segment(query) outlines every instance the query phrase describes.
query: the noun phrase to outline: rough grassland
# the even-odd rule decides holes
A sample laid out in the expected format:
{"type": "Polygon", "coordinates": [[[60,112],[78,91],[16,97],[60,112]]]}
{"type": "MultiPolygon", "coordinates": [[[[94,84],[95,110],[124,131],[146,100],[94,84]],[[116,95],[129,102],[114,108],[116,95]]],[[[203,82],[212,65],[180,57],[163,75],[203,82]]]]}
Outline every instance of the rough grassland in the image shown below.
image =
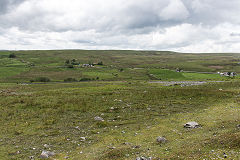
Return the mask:
{"type": "Polygon", "coordinates": [[[240,54],[189,54],[169,52],[139,51],[96,51],[70,50],[68,51],[15,51],[16,58],[8,58],[10,51],[0,52],[0,159],[10,159],[14,160],[23,159],[40,159],[40,155],[43,150],[52,151],[57,154],[49,159],[63,160],[67,158],[73,160],[134,160],[139,156],[150,157],[154,160],[163,159],[223,159],[225,155],[229,159],[240,159],[240,84],[239,76],[235,78],[220,77],[216,71],[239,71],[240,54]],[[225,81],[223,82],[209,82],[202,85],[190,86],[183,86],[179,85],[165,86],[159,83],[148,83],[154,80],[161,81],[225,81]],[[82,64],[102,61],[104,65],[97,65],[93,68],[84,68],[77,65],[72,68],[67,68],[64,63],[68,59],[75,59],[82,64]],[[201,124],[201,128],[191,129],[183,128],[184,122],[195,121],[201,124]],[[29,83],[31,79],[47,76],[52,82],[44,83],[29,83]],[[74,78],[78,80],[86,78],[92,81],[85,82],[63,83],[65,78],[74,78]],[[157,144],[156,139],[159,135],[167,138],[168,142],[164,144],[157,144]],[[97,116],[103,117],[104,121],[97,121],[93,119],[97,116]],[[190,72],[175,72],[176,67],[190,72]],[[201,72],[211,72],[206,74],[201,72]]]}
{"type": "MultiPolygon", "coordinates": [[[[106,81],[133,80],[146,80],[161,79],[169,80],[169,75],[163,77],[158,75],[154,76],[150,76],[151,72],[157,73],[158,72],[164,72],[164,69],[174,70],[179,67],[185,71],[204,72],[210,72],[215,73],[218,71],[233,71],[238,72],[240,68],[240,58],[239,54],[191,54],[168,52],[146,51],[98,51],[76,50],[61,50],[59,51],[10,51],[0,52],[0,82],[27,82],[38,77],[47,77],[54,81],[62,81],[67,78],[74,78],[78,79],[85,78],[97,79],[106,81]],[[81,64],[92,63],[97,63],[102,61],[104,65],[96,65],[95,68],[83,68],[77,65],[72,68],[68,68],[64,65],[66,60],[71,60],[74,59],[81,64]],[[14,53],[17,57],[12,59],[8,58],[9,53],[14,53]]],[[[176,75],[170,79],[196,80],[217,79],[221,77],[211,75],[192,73],[192,75],[184,74],[176,75]]]]}
{"type": "Polygon", "coordinates": [[[198,159],[223,157],[223,151],[231,158],[238,159],[240,147],[238,143],[240,139],[239,130],[236,126],[240,123],[239,92],[239,82],[227,82],[219,84],[215,84],[187,87],[172,86],[174,87],[164,87],[160,85],[140,82],[125,83],[119,82],[81,82],[83,83],[63,84],[44,84],[26,85],[4,84],[0,86],[1,90],[0,99],[1,114],[0,139],[0,156],[4,159],[27,159],[31,156],[38,158],[42,150],[46,149],[57,152],[56,159],[63,159],[67,156],[71,159],[133,159],[139,156],[146,156],[163,159],[198,159]],[[198,121],[202,126],[202,128],[188,130],[183,128],[183,124],[189,121],[198,121]],[[156,143],[156,136],[164,136],[168,139],[168,143],[161,145],[156,143]],[[100,116],[104,118],[104,122],[93,121],[95,116],[100,116]],[[50,148],[44,148],[44,144],[50,145],[50,148]],[[79,137],[86,137],[85,142],[79,137]]]}

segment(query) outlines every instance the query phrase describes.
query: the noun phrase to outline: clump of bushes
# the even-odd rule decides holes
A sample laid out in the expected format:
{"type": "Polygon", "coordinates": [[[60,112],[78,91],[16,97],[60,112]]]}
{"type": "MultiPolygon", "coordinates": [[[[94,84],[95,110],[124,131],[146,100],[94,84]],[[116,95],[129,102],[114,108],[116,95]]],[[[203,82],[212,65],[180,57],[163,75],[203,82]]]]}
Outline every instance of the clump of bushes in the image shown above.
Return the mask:
{"type": "Polygon", "coordinates": [[[51,80],[47,77],[38,77],[32,80],[30,80],[31,84],[33,82],[50,82],[51,80]]]}
{"type": "Polygon", "coordinates": [[[64,79],[64,82],[78,82],[91,81],[97,80],[101,79],[98,77],[94,78],[90,78],[85,77],[81,78],[80,80],[78,80],[74,78],[68,78],[64,79]]]}
{"type": "Polygon", "coordinates": [[[77,62],[76,59],[69,60],[69,59],[65,61],[65,64],[66,66],[71,65],[79,65],[80,63],[81,62],[77,62]]]}
{"type": "Polygon", "coordinates": [[[103,65],[103,64],[102,60],[101,62],[98,62],[97,65],[103,65]]]}
{"type": "Polygon", "coordinates": [[[76,82],[79,81],[74,78],[67,78],[63,80],[65,81],[63,82],[76,82]]]}
{"type": "Polygon", "coordinates": [[[87,78],[82,78],[78,81],[90,81],[95,79],[87,78]]]}
{"type": "Polygon", "coordinates": [[[12,52],[9,56],[9,58],[16,58],[16,55],[13,53],[12,52]]]}
{"type": "Polygon", "coordinates": [[[73,68],[75,67],[71,64],[66,65],[67,68],[73,68]]]}

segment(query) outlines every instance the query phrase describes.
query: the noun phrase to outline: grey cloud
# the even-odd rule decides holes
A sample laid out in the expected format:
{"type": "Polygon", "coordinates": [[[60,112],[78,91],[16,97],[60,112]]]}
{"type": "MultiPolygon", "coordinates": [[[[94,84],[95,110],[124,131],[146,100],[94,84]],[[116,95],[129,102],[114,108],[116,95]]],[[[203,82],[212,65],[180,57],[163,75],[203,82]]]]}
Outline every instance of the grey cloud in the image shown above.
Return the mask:
{"type": "MultiPolygon", "coordinates": [[[[117,31],[138,30],[142,28],[146,28],[160,26],[169,26],[181,23],[182,18],[181,12],[181,7],[178,12],[179,14],[172,17],[165,17],[171,14],[166,11],[165,15],[161,15],[161,11],[167,8],[171,1],[180,3],[181,5],[181,1],[177,0],[157,1],[152,0],[148,1],[144,0],[140,0],[136,2],[135,0],[129,0],[133,3],[128,4],[121,8],[121,6],[114,6],[114,8],[107,8],[110,10],[104,11],[98,10],[98,6],[94,6],[96,11],[86,10],[88,13],[87,17],[67,17],[65,13],[55,13],[55,11],[48,11],[42,6],[37,5],[42,1],[27,0],[32,4],[29,10],[25,12],[21,10],[4,17],[0,18],[0,25],[7,27],[15,26],[20,28],[24,30],[35,30],[56,31],[58,32],[70,30],[78,30],[94,29],[100,32],[112,30],[117,31]],[[71,18],[75,21],[80,21],[76,24],[71,24],[71,18]],[[64,23],[65,20],[67,24],[58,24],[60,23],[64,23]],[[180,16],[180,18],[176,17],[180,16]]],[[[81,8],[78,9],[81,10],[81,8]]],[[[178,8],[175,9],[178,10],[178,8]]]]}
{"type": "Polygon", "coordinates": [[[96,44],[96,42],[83,40],[81,39],[77,40],[73,40],[73,42],[77,43],[86,44],[92,45],[96,44]]]}
{"type": "Polygon", "coordinates": [[[21,3],[25,1],[26,0],[1,0],[0,3],[0,14],[6,13],[8,10],[9,9],[10,9],[15,6],[20,4],[21,3]]]}
{"type": "MultiPolygon", "coordinates": [[[[57,12],[53,10],[46,10],[45,5],[39,5],[42,1],[31,0],[27,0],[30,4],[30,9],[27,11],[20,10],[6,16],[0,17],[0,25],[6,27],[16,26],[24,30],[35,30],[50,31],[63,32],[69,30],[74,30],[79,31],[83,30],[94,29],[99,32],[107,32],[111,31],[118,32],[131,32],[135,31],[137,32],[141,29],[147,31],[146,28],[157,27],[165,28],[166,27],[173,26],[184,23],[209,25],[212,26],[224,22],[230,21],[234,23],[240,23],[240,21],[237,15],[240,14],[239,5],[240,7],[240,1],[238,0],[227,1],[209,0],[165,0],[167,1],[143,0],[136,1],[134,0],[130,0],[131,3],[121,6],[114,6],[105,10],[101,10],[93,4],[94,11],[90,9],[88,10],[83,8],[83,12],[86,12],[84,17],[78,16],[78,13],[74,13],[73,18],[70,14],[62,12],[57,12]],[[76,24],[71,22],[76,21],[76,24]],[[175,7],[181,7],[179,8],[174,8],[175,7]]],[[[3,11],[11,5],[17,5],[25,0],[2,0],[0,5],[3,11]]],[[[79,8],[79,15],[82,9],[82,8],[79,8]]],[[[71,7],[68,11],[71,12],[71,7]]],[[[60,10],[64,8],[59,8],[60,10]]]]}
{"type": "Polygon", "coordinates": [[[225,0],[184,0],[183,2],[188,9],[190,13],[190,15],[188,19],[182,22],[184,22],[189,23],[211,25],[215,25],[219,24],[223,22],[240,23],[239,17],[238,19],[237,16],[240,12],[239,8],[240,4],[240,0],[223,1],[225,0]]]}
{"type": "Polygon", "coordinates": [[[240,37],[240,33],[231,33],[230,36],[233,37],[240,37]]]}
{"type": "Polygon", "coordinates": [[[177,49],[191,50],[198,49],[205,45],[212,48],[223,48],[224,42],[233,43],[234,47],[240,49],[240,45],[238,46],[237,38],[240,32],[240,20],[237,15],[240,15],[240,0],[167,0],[107,0],[87,0],[89,1],[81,0],[47,0],[0,0],[0,49],[9,49],[7,47],[11,47],[11,41],[15,45],[31,48],[40,46],[44,48],[54,47],[79,48],[88,48],[101,47],[110,49],[115,48],[123,49],[127,48],[136,49],[162,49],[166,50],[177,49]]]}

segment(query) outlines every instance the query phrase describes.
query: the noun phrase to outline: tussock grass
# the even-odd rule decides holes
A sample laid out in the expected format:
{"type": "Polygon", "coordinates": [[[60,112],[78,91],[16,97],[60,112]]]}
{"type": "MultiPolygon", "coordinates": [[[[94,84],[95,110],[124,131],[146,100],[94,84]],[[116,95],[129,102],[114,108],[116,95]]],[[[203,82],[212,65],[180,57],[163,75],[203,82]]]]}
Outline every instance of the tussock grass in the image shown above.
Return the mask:
{"type": "Polygon", "coordinates": [[[114,159],[130,160],[142,156],[157,159],[219,159],[224,157],[223,152],[227,155],[229,159],[239,159],[239,130],[236,126],[240,124],[240,110],[239,106],[240,98],[240,84],[238,78],[232,79],[220,77],[215,74],[189,73],[176,73],[174,68],[181,68],[185,70],[212,72],[221,71],[236,71],[240,68],[237,64],[238,54],[182,54],[170,52],[112,51],[73,51],[22,51],[14,52],[17,57],[13,59],[8,59],[9,52],[0,52],[0,62],[3,62],[0,68],[0,81],[6,83],[0,83],[0,158],[5,159],[28,159],[31,155],[37,160],[42,150],[48,150],[56,152],[55,159],[63,159],[67,156],[71,159],[87,159],[92,160],[103,159],[107,160],[114,159]],[[158,83],[153,84],[147,83],[151,79],[157,79],[178,81],[191,80],[225,80],[220,83],[214,82],[196,86],[164,86],[158,83]],[[81,63],[98,62],[103,61],[104,65],[93,68],[83,68],[76,65],[72,68],[63,67],[66,59],[74,59],[81,63]],[[43,84],[20,84],[6,82],[27,82],[38,77],[48,77],[54,82],[43,84]],[[99,77],[96,81],[68,83],[62,82],[69,77],[78,80],[84,78],[91,79],[99,77]],[[197,121],[202,127],[195,129],[187,129],[182,126],[188,121],[197,121]],[[167,138],[168,142],[164,144],[160,144],[155,141],[158,136],[163,136],[167,138]],[[95,116],[101,116],[105,121],[94,121],[95,116]],[[47,144],[51,147],[45,148],[43,144],[47,144]]]}
{"type": "Polygon", "coordinates": [[[164,87],[160,85],[140,82],[132,82],[131,84],[122,82],[81,82],[83,83],[63,84],[40,84],[26,85],[4,84],[0,85],[1,90],[12,90],[7,93],[1,93],[0,104],[1,110],[0,155],[6,159],[27,159],[28,155],[38,157],[45,144],[50,144],[52,150],[58,153],[56,158],[61,159],[68,156],[72,159],[133,159],[139,156],[145,156],[163,159],[200,159],[208,157],[220,156],[224,152],[228,153],[230,157],[235,158],[238,156],[231,153],[237,153],[239,148],[238,141],[239,135],[236,126],[239,122],[240,109],[238,108],[239,92],[236,88],[239,84],[237,82],[213,84],[198,86],[181,87],[177,86],[171,87],[164,87]],[[196,121],[202,125],[202,128],[194,129],[191,130],[183,128],[183,124],[189,121],[196,121]],[[156,143],[157,136],[164,136],[168,139],[168,143],[160,145],[156,143]],[[100,116],[104,118],[103,122],[94,121],[94,116],[100,116]],[[82,141],[80,137],[86,137],[86,141],[82,141]],[[216,155],[211,154],[214,149],[216,155]],[[133,146],[139,146],[136,150],[133,146]],[[220,92],[219,88],[224,88],[220,92]],[[126,141],[128,145],[124,145],[126,141]]]}

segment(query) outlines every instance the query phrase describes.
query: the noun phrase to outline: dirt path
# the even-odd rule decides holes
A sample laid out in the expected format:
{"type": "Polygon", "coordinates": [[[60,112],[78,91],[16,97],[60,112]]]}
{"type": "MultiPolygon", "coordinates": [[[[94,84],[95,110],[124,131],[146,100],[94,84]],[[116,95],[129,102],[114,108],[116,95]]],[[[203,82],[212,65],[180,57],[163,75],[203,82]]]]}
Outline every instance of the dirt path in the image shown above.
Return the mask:
{"type": "Polygon", "coordinates": [[[202,85],[208,83],[216,83],[225,82],[223,81],[151,81],[148,83],[154,83],[163,84],[165,86],[179,85],[184,86],[189,86],[198,85],[202,85]]]}

